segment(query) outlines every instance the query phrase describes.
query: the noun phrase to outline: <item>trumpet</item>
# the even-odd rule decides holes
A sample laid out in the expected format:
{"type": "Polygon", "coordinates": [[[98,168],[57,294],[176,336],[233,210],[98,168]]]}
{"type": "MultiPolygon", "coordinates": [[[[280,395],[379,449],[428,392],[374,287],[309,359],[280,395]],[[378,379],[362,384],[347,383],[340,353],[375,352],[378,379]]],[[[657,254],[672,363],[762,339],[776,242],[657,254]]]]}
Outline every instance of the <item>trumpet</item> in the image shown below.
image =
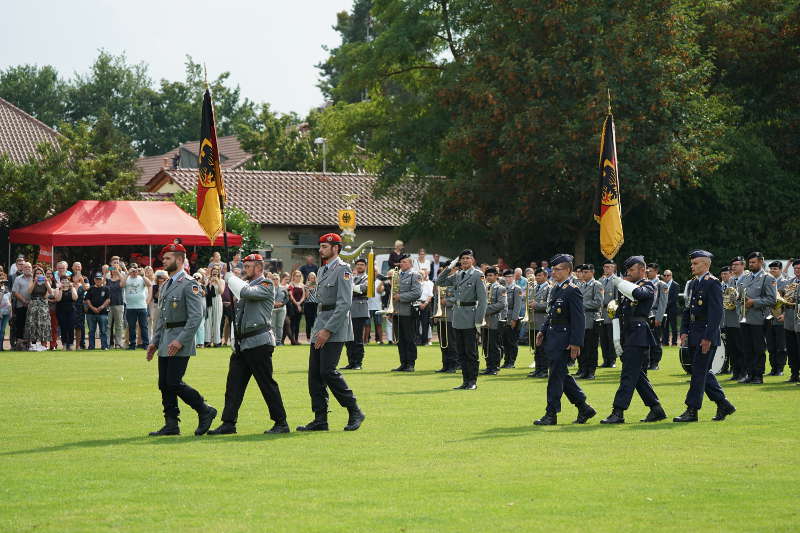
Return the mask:
{"type": "Polygon", "coordinates": [[[438,305],[437,312],[433,315],[432,319],[437,321],[439,328],[439,336],[440,348],[447,349],[449,345],[447,334],[447,313],[445,304],[446,294],[446,287],[438,287],[438,305]]]}

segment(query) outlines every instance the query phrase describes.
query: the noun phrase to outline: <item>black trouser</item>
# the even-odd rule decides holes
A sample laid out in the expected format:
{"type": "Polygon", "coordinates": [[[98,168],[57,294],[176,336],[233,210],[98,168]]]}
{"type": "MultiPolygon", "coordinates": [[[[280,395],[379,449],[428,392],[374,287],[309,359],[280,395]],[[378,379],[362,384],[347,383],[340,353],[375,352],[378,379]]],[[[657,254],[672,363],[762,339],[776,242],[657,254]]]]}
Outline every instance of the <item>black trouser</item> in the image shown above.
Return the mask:
{"type": "Polygon", "coordinates": [[[303,305],[303,312],[305,316],[305,321],[306,335],[309,340],[311,339],[311,332],[316,319],[317,313],[317,303],[313,303],[305,302],[303,305]]]}
{"type": "Polygon", "coordinates": [[[82,308],[80,310],[76,309],[74,316],[75,320],[73,328],[75,332],[75,344],[81,348],[85,348],[86,323],[85,314],[82,308]]]}
{"type": "Polygon", "coordinates": [[[603,366],[607,367],[615,364],[617,357],[613,340],[613,325],[610,321],[609,323],[603,323],[600,336],[600,343],[602,350],[603,366]]]}
{"type": "Polygon", "coordinates": [[[415,342],[416,332],[414,315],[404,316],[396,315],[397,321],[392,325],[398,329],[395,334],[397,341],[400,363],[401,367],[414,367],[417,356],[417,348],[415,342]]]}
{"type": "Polygon", "coordinates": [[[158,356],[158,363],[159,374],[158,385],[161,392],[164,416],[178,419],[180,412],[178,405],[178,397],[199,413],[205,412],[205,402],[201,394],[182,380],[188,365],[190,357],[186,356],[178,356],[162,357],[158,356]]]}
{"type": "Polygon", "coordinates": [[[273,370],[272,355],[275,347],[266,344],[254,348],[243,350],[235,349],[230,357],[225,394],[225,406],[221,417],[223,422],[236,424],[238,417],[238,413],[251,377],[254,377],[268,408],[270,418],[277,423],[286,423],[286,414],[278,384],[273,378],[273,370]]]}
{"type": "Polygon", "coordinates": [[[717,403],[725,399],[725,395],[715,376],[710,370],[717,347],[712,345],[707,353],[703,354],[699,346],[689,346],[690,353],[692,354],[691,378],[690,387],[687,393],[685,401],[687,407],[693,408],[699,410],[702,406],[704,393],[708,396],[711,401],[717,403]]]}
{"type": "Polygon", "coordinates": [[[477,339],[477,329],[473,327],[468,329],[453,329],[454,333],[453,337],[462,371],[462,374],[464,383],[476,383],[478,374],[479,365],[477,339]]]}
{"type": "Polygon", "coordinates": [[[656,342],[654,346],[651,346],[649,354],[649,363],[651,367],[656,367],[660,362],[662,358],[663,352],[661,344],[659,340],[662,336],[662,326],[657,326],[653,323],[652,329],[656,342]]]}
{"type": "Polygon", "coordinates": [[[516,322],[516,327],[511,326],[511,320],[502,325],[502,341],[505,365],[514,367],[518,354],[520,322],[518,319],[516,322]]]}
{"type": "Polygon", "coordinates": [[[459,364],[458,357],[458,353],[456,349],[454,335],[455,335],[452,323],[444,320],[438,320],[439,341],[442,354],[442,368],[447,370],[456,368],[459,364]]]}
{"type": "Polygon", "coordinates": [[[288,309],[288,316],[290,327],[290,338],[293,338],[295,342],[299,342],[300,323],[302,319],[302,310],[298,310],[295,304],[290,302],[288,309]]]}
{"type": "Polygon", "coordinates": [[[726,357],[730,364],[730,369],[734,378],[743,377],[746,373],[746,368],[742,348],[742,340],[740,327],[724,327],[726,343],[725,341],[726,357]]]}
{"type": "Polygon", "coordinates": [[[559,352],[545,355],[549,366],[549,374],[547,388],[547,412],[551,414],[557,414],[561,409],[561,399],[562,395],[566,395],[568,400],[576,406],[582,406],[586,401],[586,396],[574,379],[568,372],[568,363],[570,359],[569,350],[559,352]]]}
{"type": "Polygon", "coordinates": [[[71,303],[66,309],[62,307],[56,306],[56,313],[59,326],[62,345],[65,347],[73,345],[75,341],[74,307],[71,303]]]}
{"type": "MultiPolygon", "coordinates": [[[[797,336],[795,332],[791,330],[785,329],[785,336],[787,352],[787,358],[792,377],[798,377],[800,370],[800,356],[798,353],[798,347],[797,336]]],[[[789,310],[790,312],[794,312],[793,310],[789,310]]]]}
{"type": "Polygon", "coordinates": [[[319,414],[327,413],[329,396],[328,388],[341,406],[350,409],[356,407],[356,399],[343,377],[336,369],[340,359],[343,343],[329,341],[319,349],[315,349],[313,342],[310,347],[308,378],[308,387],[312,405],[312,411],[319,414]]]}
{"type": "Polygon", "coordinates": [[[225,306],[223,302],[222,314],[222,318],[220,322],[220,338],[223,338],[226,324],[226,318],[232,332],[234,326],[235,314],[233,305],[225,306]]]}
{"type": "Polygon", "coordinates": [[[418,323],[416,329],[417,334],[415,340],[417,345],[426,345],[429,340],[428,333],[431,320],[431,305],[427,305],[424,309],[419,309],[418,316],[418,323]]]}
{"type": "Polygon", "coordinates": [[[627,346],[623,348],[622,367],[620,378],[620,384],[613,403],[614,408],[625,410],[629,407],[634,391],[638,393],[645,405],[651,407],[659,404],[659,400],[652,386],[647,377],[646,371],[649,349],[648,347],[635,347],[627,346]]]}
{"type": "Polygon", "coordinates": [[[766,344],[763,325],[740,324],[740,328],[742,336],[742,347],[745,363],[743,370],[751,377],[763,377],[766,360],[766,344]]]}
{"type": "Polygon", "coordinates": [[[486,361],[486,369],[495,371],[499,369],[501,359],[502,355],[501,350],[501,334],[499,329],[482,328],[481,333],[486,361]]]}
{"type": "Polygon", "coordinates": [[[676,345],[678,341],[679,332],[677,326],[678,309],[677,306],[672,308],[668,308],[666,312],[666,317],[664,322],[662,322],[662,335],[660,339],[657,336],[657,340],[661,341],[663,345],[667,345],[671,344],[676,345]]]}
{"type": "Polygon", "coordinates": [[[346,351],[349,365],[354,366],[361,366],[364,358],[364,348],[363,333],[365,325],[369,322],[369,317],[351,318],[352,323],[354,339],[346,343],[346,351]]]}
{"type": "Polygon", "coordinates": [[[766,322],[766,342],[769,353],[770,370],[774,373],[783,372],[787,361],[785,331],[782,323],[773,318],[766,322]]]}
{"type": "Polygon", "coordinates": [[[578,359],[578,373],[582,373],[586,375],[594,375],[598,364],[598,342],[599,338],[598,331],[600,329],[593,324],[591,328],[585,329],[584,338],[584,344],[578,359]]]}
{"type": "MultiPolygon", "coordinates": [[[[548,373],[549,367],[550,362],[545,353],[543,346],[537,346],[534,351],[534,357],[535,373],[548,373]]],[[[535,341],[536,334],[533,335],[532,341],[535,347],[535,341]]]]}
{"type": "Polygon", "coordinates": [[[15,335],[15,340],[20,341],[25,340],[25,325],[27,313],[27,307],[19,307],[14,309],[15,335]]]}

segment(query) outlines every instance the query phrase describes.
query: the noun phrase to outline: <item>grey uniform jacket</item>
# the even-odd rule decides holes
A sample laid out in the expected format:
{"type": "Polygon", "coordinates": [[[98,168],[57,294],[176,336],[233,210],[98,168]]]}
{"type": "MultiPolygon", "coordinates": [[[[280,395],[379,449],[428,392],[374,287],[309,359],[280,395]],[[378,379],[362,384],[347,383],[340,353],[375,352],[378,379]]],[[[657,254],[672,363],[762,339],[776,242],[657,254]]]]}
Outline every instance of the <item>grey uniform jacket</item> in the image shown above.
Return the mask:
{"type": "MultiPolygon", "coordinates": [[[[736,308],[731,310],[723,308],[723,319],[721,327],[726,328],[739,328],[740,316],[740,306],[737,299],[736,308]]],[[[731,278],[722,285],[723,294],[727,288],[738,288],[738,282],[736,278],[731,278]]]]}
{"type": "Polygon", "coordinates": [[[349,266],[338,257],[334,260],[329,262],[318,271],[316,298],[318,305],[318,314],[312,330],[311,343],[316,342],[316,334],[323,329],[330,331],[329,342],[347,342],[353,340],[353,330],[350,315],[350,310],[352,302],[352,274],[349,266]]]}
{"type": "MultiPolygon", "coordinates": [[[[797,309],[796,306],[784,306],[783,311],[784,320],[783,321],[784,328],[789,331],[794,331],[796,326],[795,318],[797,309]]],[[[783,288],[792,283],[796,283],[799,285],[795,290],[795,301],[797,301],[797,293],[800,289],[800,278],[795,278],[787,279],[783,288]]],[[[785,298],[788,295],[784,295],[785,298]]]]}
{"type": "Polygon", "coordinates": [[[748,271],[740,278],[740,284],[746,291],[747,297],[753,300],[753,304],[750,308],[746,310],[745,319],[745,323],[749,325],[763,325],[766,317],[770,314],[772,307],[776,304],[777,286],[777,282],[771,275],[762,270],[754,274],[748,271]]]}
{"type": "Polygon", "coordinates": [[[368,275],[365,273],[361,274],[352,274],[353,291],[351,309],[351,318],[369,318],[369,310],[367,293],[368,283],[368,275]]]}
{"type": "Polygon", "coordinates": [[[668,288],[667,284],[656,277],[654,280],[650,280],[653,284],[655,288],[654,299],[650,314],[654,319],[660,322],[663,321],[668,302],[668,288]]]}
{"type": "Polygon", "coordinates": [[[399,302],[394,302],[394,312],[399,316],[410,316],[412,312],[411,308],[413,303],[420,299],[422,293],[421,288],[420,275],[410,270],[405,272],[400,271],[399,292],[399,302]]]}
{"type": "Polygon", "coordinates": [[[533,321],[533,326],[535,331],[539,331],[544,323],[547,316],[550,295],[552,286],[548,281],[541,284],[536,284],[533,291],[530,295],[532,312],[530,315],[533,321]]]}
{"type": "Polygon", "coordinates": [[[491,286],[490,290],[491,296],[487,300],[487,304],[485,316],[485,321],[489,329],[497,329],[501,322],[505,321],[507,317],[506,315],[507,303],[506,299],[507,289],[498,282],[494,282],[491,286]]]}
{"type": "Polygon", "coordinates": [[[226,277],[226,281],[230,287],[232,292],[238,299],[236,303],[234,321],[234,335],[241,350],[249,350],[263,345],[276,346],[275,337],[272,327],[272,318],[275,295],[275,291],[272,281],[261,276],[248,282],[240,279],[229,273],[226,277]],[[252,334],[255,330],[259,333],[252,334]]]}
{"type": "Polygon", "coordinates": [[[507,287],[506,293],[507,305],[506,315],[509,325],[512,320],[519,320],[521,316],[524,316],[524,298],[523,289],[515,283],[512,283],[511,288],[507,287]]]}
{"type": "Polygon", "coordinates": [[[453,318],[452,322],[454,329],[473,329],[483,321],[487,304],[487,292],[482,280],[483,276],[481,271],[474,267],[467,271],[458,271],[454,273],[449,269],[445,269],[437,279],[437,285],[445,287],[451,285],[454,289],[454,299],[453,318]],[[460,305],[472,302],[474,305],[460,305]]]}
{"type": "Polygon", "coordinates": [[[601,319],[601,313],[604,296],[604,292],[602,284],[596,278],[582,284],[581,290],[583,297],[583,305],[585,316],[585,329],[592,329],[595,325],[595,321],[601,319]]]}
{"type": "Polygon", "coordinates": [[[604,290],[601,314],[604,324],[609,324],[612,322],[608,315],[608,304],[616,298],[616,290],[613,281],[617,276],[613,275],[609,277],[601,277],[599,281],[603,287],[604,290]]]}
{"type": "Polygon", "coordinates": [[[196,354],[195,334],[201,323],[205,310],[205,298],[201,297],[200,287],[193,278],[188,277],[183,270],[175,280],[170,279],[161,287],[159,295],[159,302],[160,312],[151,343],[158,347],[158,356],[163,357],[168,357],[167,348],[168,344],[174,340],[178,340],[183,346],[174,356],[191,356],[196,354]],[[169,326],[174,323],[176,327],[169,326]]]}

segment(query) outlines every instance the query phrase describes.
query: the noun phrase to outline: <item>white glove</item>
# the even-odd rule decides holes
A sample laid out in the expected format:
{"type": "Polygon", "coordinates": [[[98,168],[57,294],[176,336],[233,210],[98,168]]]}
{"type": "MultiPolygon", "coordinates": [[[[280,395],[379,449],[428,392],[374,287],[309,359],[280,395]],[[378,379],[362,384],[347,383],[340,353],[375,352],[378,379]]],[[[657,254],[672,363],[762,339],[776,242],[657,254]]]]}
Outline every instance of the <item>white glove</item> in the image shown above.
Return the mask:
{"type": "Polygon", "coordinates": [[[457,265],[459,264],[460,260],[459,258],[454,258],[448,266],[448,269],[452,269],[457,265]]]}
{"type": "Polygon", "coordinates": [[[353,292],[357,294],[361,294],[362,292],[361,286],[359,285],[354,285],[353,288],[353,292]]]}
{"type": "Polygon", "coordinates": [[[623,294],[630,299],[634,301],[633,292],[637,287],[637,285],[631,282],[621,279],[615,283],[616,288],[623,294]]]}
{"type": "Polygon", "coordinates": [[[227,283],[232,275],[233,277],[233,273],[231,272],[226,272],[224,276],[224,279],[227,283]]]}

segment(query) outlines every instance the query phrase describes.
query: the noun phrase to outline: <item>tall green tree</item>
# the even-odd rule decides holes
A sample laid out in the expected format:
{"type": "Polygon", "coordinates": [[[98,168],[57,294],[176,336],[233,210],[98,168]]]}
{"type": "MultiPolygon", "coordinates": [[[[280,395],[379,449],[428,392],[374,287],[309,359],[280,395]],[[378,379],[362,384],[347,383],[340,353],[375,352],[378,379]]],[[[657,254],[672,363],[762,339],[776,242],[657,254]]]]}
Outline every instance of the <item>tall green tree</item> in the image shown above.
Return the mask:
{"type": "Polygon", "coordinates": [[[40,67],[35,65],[20,65],[10,67],[0,73],[0,96],[49,126],[54,127],[66,119],[66,101],[67,83],[61,79],[56,69],[48,65],[40,67]]]}

